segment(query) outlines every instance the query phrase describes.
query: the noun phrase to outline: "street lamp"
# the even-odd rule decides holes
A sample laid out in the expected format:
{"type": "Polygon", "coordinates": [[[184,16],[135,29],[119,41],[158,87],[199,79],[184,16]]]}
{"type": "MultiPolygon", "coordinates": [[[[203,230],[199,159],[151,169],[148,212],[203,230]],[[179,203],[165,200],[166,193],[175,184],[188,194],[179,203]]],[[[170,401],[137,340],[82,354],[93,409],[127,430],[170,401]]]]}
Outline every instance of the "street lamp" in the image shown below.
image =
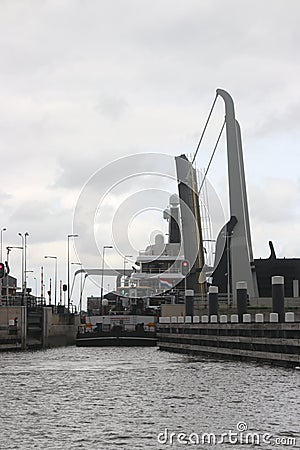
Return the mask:
{"type": "Polygon", "coordinates": [[[25,232],[24,237],[19,231],[18,235],[21,237],[22,241],[22,245],[23,249],[22,254],[22,286],[23,296],[26,292],[26,279],[27,259],[27,237],[29,236],[29,232],[25,232]]]}
{"type": "MultiPolygon", "coordinates": [[[[6,262],[7,260],[7,266],[9,269],[9,253],[11,250],[12,249],[21,249],[23,252],[23,247],[19,246],[7,246],[7,257],[6,262]]],[[[6,276],[6,296],[7,306],[8,304],[8,286],[9,288],[8,281],[8,273],[6,276]]],[[[23,272],[22,273],[23,275],[23,272]]]]}
{"type": "Polygon", "coordinates": [[[55,292],[54,299],[55,306],[57,306],[57,257],[55,256],[44,256],[44,258],[54,259],[55,261],[55,267],[54,284],[54,288],[55,292]]]}
{"type": "MultiPolygon", "coordinates": [[[[27,274],[30,273],[34,273],[34,270],[26,270],[25,275],[25,277],[26,281],[28,277],[27,274]]],[[[27,286],[26,288],[26,295],[27,293],[27,286]]]]}
{"type": "Polygon", "coordinates": [[[71,234],[67,235],[67,289],[68,299],[68,303],[67,308],[68,306],[68,311],[69,313],[70,305],[70,253],[69,246],[70,238],[73,238],[78,237],[78,234],[71,234]]]}
{"type": "Polygon", "coordinates": [[[22,274],[22,291],[24,295],[24,236],[19,231],[18,235],[21,237],[22,241],[22,270],[21,268],[22,274]]]}
{"type": "Polygon", "coordinates": [[[134,256],[130,255],[125,255],[124,258],[124,267],[123,271],[124,283],[124,288],[125,286],[125,279],[126,281],[125,272],[125,266],[127,263],[128,262],[126,258],[131,258],[134,256]]]}
{"type": "Polygon", "coordinates": [[[2,228],[1,231],[1,263],[3,260],[3,232],[7,230],[6,228],[2,228]]]}
{"type": "MultiPolygon", "coordinates": [[[[79,306],[81,312],[81,301],[82,297],[83,283],[83,272],[81,272],[80,275],[80,289],[79,302],[79,306]]],[[[71,265],[79,265],[82,271],[82,263],[78,262],[72,262],[71,265]]]]}
{"type": "Polygon", "coordinates": [[[26,289],[27,285],[26,278],[27,260],[27,238],[29,235],[29,233],[27,232],[25,232],[24,237],[24,243],[25,241],[24,250],[24,271],[25,275],[24,284],[24,290],[26,294],[26,289]]]}
{"type": "MultiPolygon", "coordinates": [[[[6,228],[2,228],[1,231],[1,261],[0,261],[2,264],[3,260],[3,232],[6,231],[6,228]]],[[[2,279],[0,279],[0,297],[2,297],[2,279]]]]}
{"type": "Polygon", "coordinates": [[[37,299],[37,279],[38,278],[34,277],[33,278],[35,282],[35,296],[37,299]]]}
{"type": "Polygon", "coordinates": [[[103,246],[102,257],[102,263],[101,280],[101,287],[100,304],[100,312],[102,315],[102,309],[103,291],[103,277],[104,265],[104,261],[105,249],[112,249],[113,247],[114,246],[109,246],[105,245],[107,246],[103,246]]]}

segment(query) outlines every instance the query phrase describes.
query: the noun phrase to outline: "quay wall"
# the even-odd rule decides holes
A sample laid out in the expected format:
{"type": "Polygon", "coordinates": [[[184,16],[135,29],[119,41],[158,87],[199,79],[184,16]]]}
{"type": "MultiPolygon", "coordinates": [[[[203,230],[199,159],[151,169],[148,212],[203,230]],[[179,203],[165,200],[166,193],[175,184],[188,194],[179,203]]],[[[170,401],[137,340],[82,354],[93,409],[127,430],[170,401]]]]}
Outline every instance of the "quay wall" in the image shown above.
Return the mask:
{"type": "Polygon", "coordinates": [[[36,308],[29,308],[26,306],[0,306],[0,351],[11,350],[18,350],[37,349],[55,347],[70,345],[74,345],[79,324],[79,316],[65,312],[63,313],[57,313],[52,306],[36,308]]]}
{"type": "Polygon", "coordinates": [[[4,350],[9,349],[15,350],[24,349],[26,345],[27,324],[27,320],[26,309],[24,306],[0,306],[0,350],[4,350]]]}
{"type": "Polygon", "coordinates": [[[43,339],[43,348],[55,347],[71,345],[75,345],[76,335],[78,330],[79,322],[79,316],[72,314],[53,314],[52,308],[44,308],[44,316],[43,339]]]}
{"type": "Polygon", "coordinates": [[[259,318],[262,322],[255,322],[249,313],[244,316],[245,322],[238,322],[238,315],[233,315],[235,323],[220,323],[220,318],[214,317],[214,323],[210,323],[207,315],[204,319],[198,316],[190,317],[161,317],[158,327],[158,345],[160,350],[192,354],[202,354],[217,357],[252,360],[290,366],[300,366],[300,322],[286,322],[282,323],[274,322],[274,315],[270,315],[268,322],[264,322],[261,314],[259,318]],[[203,319],[208,323],[202,323],[203,319]]]}

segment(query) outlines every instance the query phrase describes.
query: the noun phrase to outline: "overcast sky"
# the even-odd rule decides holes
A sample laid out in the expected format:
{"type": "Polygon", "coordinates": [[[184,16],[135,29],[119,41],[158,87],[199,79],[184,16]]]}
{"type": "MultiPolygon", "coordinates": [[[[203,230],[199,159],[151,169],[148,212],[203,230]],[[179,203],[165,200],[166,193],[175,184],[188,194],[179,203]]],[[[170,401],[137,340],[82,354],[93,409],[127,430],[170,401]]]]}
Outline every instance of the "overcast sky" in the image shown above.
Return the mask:
{"type": "MultiPolygon", "coordinates": [[[[268,240],[273,239],[278,256],[300,257],[300,186],[299,177],[300,155],[299,143],[300,99],[299,79],[300,5],[298,1],[212,0],[162,1],[134,0],[0,0],[0,72],[1,220],[0,227],[8,228],[3,234],[4,246],[21,244],[18,232],[29,232],[28,255],[29,283],[34,289],[33,275],[39,280],[39,269],[42,264],[45,268],[46,279],[53,274],[53,262],[42,259],[47,253],[59,257],[59,279],[66,280],[67,234],[72,233],[73,215],[79,196],[90,177],[117,159],[131,155],[149,152],[174,156],[182,153],[193,154],[217,88],[229,90],[235,101],[237,117],[242,127],[244,154],[254,252],[255,257],[269,256],[268,240]]],[[[133,184],[124,181],[121,189],[112,192],[112,198],[99,209],[95,226],[89,224],[100,249],[113,242],[110,207],[120,205],[134,190],[158,188],[169,191],[163,180],[137,178],[133,184]]],[[[164,229],[158,214],[140,213],[129,226],[135,250],[147,246],[153,229],[164,229]]],[[[225,143],[222,139],[208,179],[225,205],[227,189],[225,143]]],[[[205,167],[209,158],[224,116],[224,105],[219,100],[206,138],[197,158],[197,168],[205,167]]],[[[97,265],[98,256],[81,246],[78,256],[71,250],[73,263],[79,258],[90,267],[97,265]]],[[[11,252],[12,273],[20,278],[20,256],[18,249],[11,252]]],[[[109,250],[108,263],[122,267],[123,259],[119,251],[109,250]]],[[[145,161],[135,172],[149,171],[145,161]]],[[[165,174],[172,169],[163,165],[157,171],[165,174]]],[[[116,171],[114,180],[123,180],[122,173],[116,171]]],[[[88,292],[93,293],[93,285],[89,285],[88,292]]]]}

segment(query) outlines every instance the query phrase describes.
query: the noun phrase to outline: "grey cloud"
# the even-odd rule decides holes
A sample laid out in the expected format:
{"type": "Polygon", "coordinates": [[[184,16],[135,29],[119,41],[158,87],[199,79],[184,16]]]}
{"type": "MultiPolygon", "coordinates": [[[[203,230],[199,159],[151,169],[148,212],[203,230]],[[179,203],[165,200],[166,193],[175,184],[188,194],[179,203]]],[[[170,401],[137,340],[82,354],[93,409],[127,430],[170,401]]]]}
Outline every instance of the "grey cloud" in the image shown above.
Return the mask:
{"type": "MultiPolygon", "coordinates": [[[[249,178],[256,176],[259,165],[264,181],[268,172],[281,171],[282,159],[288,158],[278,148],[278,139],[292,131],[299,140],[297,126],[299,114],[299,61],[298,54],[300,5],[297,0],[268,2],[227,0],[223,2],[212,0],[181,2],[170,0],[160,2],[131,0],[54,2],[50,0],[38,2],[29,0],[25,2],[1,1],[0,28],[1,71],[0,96],[1,162],[4,168],[5,190],[13,196],[2,198],[0,204],[3,221],[14,211],[9,226],[16,232],[26,228],[39,242],[56,240],[59,233],[63,238],[70,231],[73,210],[63,206],[74,192],[81,189],[93,174],[114,159],[127,154],[153,151],[177,154],[193,151],[217,87],[224,87],[234,95],[241,127],[252,139],[253,162],[245,167],[249,178]],[[25,187],[30,185],[40,173],[46,194],[44,202],[25,204],[25,187]],[[262,163],[260,146],[257,152],[257,139],[267,135],[275,149],[262,163]],[[17,202],[18,179],[23,194],[17,202]]],[[[285,217],[296,221],[299,201],[291,191],[281,198],[284,186],[273,184],[274,198],[265,192],[271,188],[262,182],[262,187],[252,194],[253,223],[271,225],[271,220],[277,221],[286,229],[285,217]]],[[[102,189],[122,179],[123,167],[117,166],[102,175],[93,186],[92,198],[97,198],[102,189]]],[[[174,175],[174,166],[165,168],[163,157],[153,165],[146,158],[136,162],[135,173],[144,173],[150,170],[174,175]]],[[[151,175],[129,179],[123,186],[129,194],[134,188],[151,187],[153,180],[151,175]]],[[[288,169],[291,180],[298,176],[299,158],[297,154],[288,169]]],[[[156,184],[167,186],[169,180],[156,177],[156,184]]],[[[121,197],[122,184],[113,191],[121,197]]],[[[222,118],[225,112],[221,107],[217,112],[222,118]]],[[[36,184],[36,191],[39,195],[42,189],[36,184]]],[[[28,196],[35,196],[31,189],[28,196]]],[[[81,233],[85,231],[83,223],[81,233]]]]}
{"type": "Polygon", "coordinates": [[[118,119],[125,113],[127,108],[128,108],[128,104],[126,100],[123,98],[115,96],[109,95],[101,95],[98,102],[95,107],[97,111],[99,111],[104,115],[114,120],[118,119]]]}
{"type": "Polygon", "coordinates": [[[8,218],[10,223],[9,230],[12,235],[16,235],[24,228],[30,233],[32,241],[36,243],[50,242],[59,239],[64,239],[71,227],[71,210],[65,208],[63,209],[58,204],[47,202],[46,204],[40,201],[32,201],[19,205],[8,218]]]}
{"type": "Polygon", "coordinates": [[[283,225],[288,223],[290,221],[300,219],[299,211],[295,207],[299,202],[300,198],[297,185],[287,179],[269,179],[267,184],[263,186],[251,186],[251,195],[252,199],[251,208],[253,220],[262,224],[270,224],[279,223],[283,225]]]}
{"type": "Polygon", "coordinates": [[[122,158],[118,158],[119,150],[106,150],[103,154],[103,150],[99,154],[88,158],[83,155],[79,156],[74,154],[72,158],[61,156],[59,160],[59,165],[58,174],[52,187],[56,188],[60,187],[69,189],[78,188],[83,188],[87,182],[100,195],[105,185],[105,190],[114,186],[120,182],[125,182],[128,187],[132,186],[137,187],[146,187],[153,186],[153,177],[158,175],[160,184],[169,183],[175,176],[175,164],[173,156],[157,153],[152,157],[145,153],[138,156],[130,153],[122,158]]]}

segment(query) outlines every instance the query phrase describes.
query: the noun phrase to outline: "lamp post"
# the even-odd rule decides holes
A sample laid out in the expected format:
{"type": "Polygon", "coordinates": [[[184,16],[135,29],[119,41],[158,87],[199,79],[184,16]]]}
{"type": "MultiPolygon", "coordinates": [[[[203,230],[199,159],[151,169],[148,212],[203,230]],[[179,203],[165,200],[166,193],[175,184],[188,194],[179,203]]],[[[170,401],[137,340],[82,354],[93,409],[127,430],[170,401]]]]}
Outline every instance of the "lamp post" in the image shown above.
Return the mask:
{"type": "MultiPolygon", "coordinates": [[[[21,249],[22,251],[22,257],[23,255],[23,247],[19,246],[7,246],[7,267],[9,267],[9,253],[11,250],[12,249],[21,249]]],[[[7,306],[8,304],[8,287],[9,289],[8,280],[8,273],[6,276],[6,296],[7,306]]],[[[22,274],[23,276],[23,271],[22,274]]]]}
{"type": "Polygon", "coordinates": [[[124,288],[125,286],[125,279],[126,281],[125,272],[125,266],[127,262],[128,262],[126,258],[131,258],[134,256],[130,255],[125,255],[124,258],[124,266],[123,270],[124,284],[124,288]]]}
{"type": "Polygon", "coordinates": [[[69,313],[70,305],[70,253],[69,246],[70,238],[73,238],[78,237],[78,234],[71,234],[67,235],[67,298],[68,300],[67,305],[68,311],[69,313]]]}
{"type": "Polygon", "coordinates": [[[3,260],[3,232],[7,230],[6,228],[2,228],[1,231],[1,263],[3,260]]]}
{"type": "MultiPolygon", "coordinates": [[[[3,260],[3,232],[6,231],[6,228],[2,228],[1,231],[1,261],[0,261],[2,264],[3,260]]],[[[2,279],[0,279],[0,297],[2,297],[2,279]]]]}
{"type": "MultiPolygon", "coordinates": [[[[80,294],[79,298],[81,298],[81,294],[83,286],[83,274],[81,271],[80,276],[80,294]]],[[[79,265],[82,270],[82,263],[78,262],[71,262],[71,265],[79,265]]]]}
{"type": "Polygon", "coordinates": [[[18,235],[21,237],[22,243],[22,269],[21,267],[22,275],[22,282],[21,280],[22,286],[22,292],[24,297],[24,269],[25,271],[24,266],[24,236],[19,231],[18,235]]]}
{"type": "Polygon", "coordinates": [[[27,238],[29,235],[29,233],[27,232],[25,232],[24,237],[24,270],[25,275],[24,284],[24,288],[26,294],[27,281],[26,280],[27,260],[27,238]]]}
{"type": "Polygon", "coordinates": [[[104,261],[105,249],[111,249],[114,247],[110,246],[106,246],[108,245],[104,246],[103,245],[102,258],[102,262],[101,279],[101,287],[100,304],[100,314],[102,314],[102,309],[103,291],[103,281],[104,261]]]}
{"type": "Polygon", "coordinates": [[[23,297],[25,293],[26,294],[26,279],[27,259],[27,238],[29,235],[28,231],[24,233],[24,237],[19,231],[18,235],[21,237],[22,241],[23,252],[22,253],[22,285],[23,297]]]}
{"type": "MultiPolygon", "coordinates": [[[[27,286],[27,279],[28,275],[26,274],[30,273],[34,273],[34,270],[26,270],[25,274],[26,286],[27,286]]],[[[25,292],[27,296],[27,287],[26,288],[26,291],[25,292]]]]}
{"type": "MultiPolygon", "coordinates": [[[[80,284],[79,307],[79,312],[81,318],[82,304],[82,298],[84,285],[83,278],[83,272],[81,272],[80,275],[80,284]]],[[[79,265],[82,271],[82,263],[78,262],[74,262],[70,264],[77,265],[79,265]]],[[[87,275],[88,274],[84,275],[87,276],[87,275]]]]}
{"type": "Polygon", "coordinates": [[[34,277],[33,278],[35,282],[35,296],[37,299],[37,279],[38,278],[34,277]]]}
{"type": "Polygon", "coordinates": [[[54,282],[54,303],[56,307],[57,305],[57,257],[55,256],[44,256],[44,258],[54,259],[55,261],[55,265],[54,282]]]}

